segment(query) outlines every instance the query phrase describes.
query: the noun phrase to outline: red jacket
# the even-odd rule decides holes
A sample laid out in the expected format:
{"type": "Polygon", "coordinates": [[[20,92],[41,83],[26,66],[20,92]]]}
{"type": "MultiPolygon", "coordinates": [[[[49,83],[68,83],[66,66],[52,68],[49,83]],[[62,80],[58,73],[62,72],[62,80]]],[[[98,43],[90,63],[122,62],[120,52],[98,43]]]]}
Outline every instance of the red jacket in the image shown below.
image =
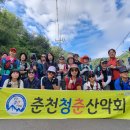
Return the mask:
{"type": "Polygon", "coordinates": [[[71,83],[71,89],[68,88],[69,82],[71,78],[67,77],[65,77],[66,89],[67,90],[77,90],[78,85],[79,86],[82,86],[82,78],[78,77],[80,78],[77,78],[75,84],[73,83],[71,83]]]}
{"type": "MultiPolygon", "coordinates": [[[[111,69],[112,71],[112,80],[115,80],[119,78],[120,76],[119,70],[117,69],[111,69]]],[[[110,59],[109,59],[108,63],[108,67],[112,65],[116,67],[117,63],[117,59],[116,58],[112,58],[110,59]]]]}

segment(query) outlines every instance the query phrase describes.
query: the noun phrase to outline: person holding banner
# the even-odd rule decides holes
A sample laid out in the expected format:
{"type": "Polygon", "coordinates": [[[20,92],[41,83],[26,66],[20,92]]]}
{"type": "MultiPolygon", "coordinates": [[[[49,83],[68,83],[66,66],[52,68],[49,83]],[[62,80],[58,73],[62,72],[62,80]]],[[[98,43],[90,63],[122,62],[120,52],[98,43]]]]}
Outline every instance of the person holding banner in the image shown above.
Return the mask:
{"type": "Polygon", "coordinates": [[[101,90],[100,84],[96,81],[95,75],[94,72],[90,71],[88,75],[88,79],[86,83],[84,84],[83,89],[86,90],[101,90]]]}
{"type": "Polygon", "coordinates": [[[23,85],[24,87],[23,82],[21,79],[20,72],[19,71],[15,69],[16,70],[12,70],[9,76],[9,79],[6,79],[3,85],[3,88],[24,88],[23,85]]]}
{"type": "Polygon", "coordinates": [[[47,76],[42,77],[41,80],[41,89],[57,90],[61,89],[60,88],[58,85],[58,79],[56,77],[56,68],[54,66],[50,66],[47,71],[47,76]]]}
{"type": "Polygon", "coordinates": [[[125,65],[124,67],[123,65],[123,67],[119,69],[120,73],[120,78],[118,78],[115,82],[115,90],[130,90],[130,79],[128,75],[128,70],[125,65]]]}
{"type": "Polygon", "coordinates": [[[40,80],[36,77],[35,76],[35,70],[31,69],[29,69],[27,73],[28,77],[25,79],[24,80],[24,88],[35,89],[40,89],[41,85],[40,87],[40,80]]]}
{"type": "Polygon", "coordinates": [[[112,76],[112,72],[111,72],[110,68],[107,67],[107,61],[108,63],[107,59],[103,58],[100,60],[100,64],[96,67],[94,73],[95,71],[96,79],[96,80],[100,85],[103,90],[110,90],[110,85],[109,85],[111,81],[112,76]]]}
{"type": "Polygon", "coordinates": [[[80,73],[80,71],[77,65],[76,64],[72,64],[70,67],[69,71],[68,72],[68,76],[65,77],[65,86],[66,90],[81,90],[82,88],[82,79],[83,78],[79,77],[80,73]]]}

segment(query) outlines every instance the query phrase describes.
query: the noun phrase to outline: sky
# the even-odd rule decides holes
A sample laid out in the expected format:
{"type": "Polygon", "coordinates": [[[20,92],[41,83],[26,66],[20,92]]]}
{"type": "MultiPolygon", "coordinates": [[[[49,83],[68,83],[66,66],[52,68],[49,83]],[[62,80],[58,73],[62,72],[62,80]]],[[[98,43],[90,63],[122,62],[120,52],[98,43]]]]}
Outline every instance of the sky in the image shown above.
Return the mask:
{"type": "Polygon", "coordinates": [[[126,51],[130,46],[130,0],[57,0],[57,11],[56,8],[56,0],[6,0],[5,4],[2,6],[22,19],[25,27],[29,32],[35,35],[39,34],[44,36],[49,39],[50,43],[54,46],[61,46],[65,50],[69,52],[78,53],[80,56],[87,55],[92,58],[99,58],[108,56],[108,50],[113,48],[117,51],[117,55],[119,55],[126,51]],[[58,31],[58,25],[59,23],[59,34],[58,31]],[[59,22],[57,24],[57,17],[59,22]],[[58,40],[63,41],[59,43],[58,40]],[[58,18],[57,16],[58,11],[58,18]]]}

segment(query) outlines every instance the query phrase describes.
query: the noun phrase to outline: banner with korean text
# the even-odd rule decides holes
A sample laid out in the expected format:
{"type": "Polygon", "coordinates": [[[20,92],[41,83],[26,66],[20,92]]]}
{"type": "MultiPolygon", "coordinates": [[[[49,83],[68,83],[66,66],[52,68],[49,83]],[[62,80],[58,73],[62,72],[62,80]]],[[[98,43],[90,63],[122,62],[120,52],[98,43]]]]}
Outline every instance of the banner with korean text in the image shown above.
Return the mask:
{"type": "Polygon", "coordinates": [[[79,118],[104,118],[125,119],[130,119],[130,91],[78,91],[65,91],[61,90],[57,91],[49,90],[43,90],[21,89],[12,89],[8,88],[8,89],[4,88],[6,89],[0,89],[0,119],[58,119],[79,118]]]}

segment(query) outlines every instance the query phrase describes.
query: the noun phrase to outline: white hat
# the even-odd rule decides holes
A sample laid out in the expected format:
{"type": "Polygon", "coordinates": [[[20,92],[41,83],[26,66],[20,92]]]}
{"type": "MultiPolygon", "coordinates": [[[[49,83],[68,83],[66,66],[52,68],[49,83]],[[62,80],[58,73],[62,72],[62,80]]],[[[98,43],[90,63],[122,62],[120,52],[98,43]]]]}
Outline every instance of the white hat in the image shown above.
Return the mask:
{"type": "Polygon", "coordinates": [[[56,68],[54,66],[50,66],[48,69],[48,71],[56,73],[56,68]]]}

